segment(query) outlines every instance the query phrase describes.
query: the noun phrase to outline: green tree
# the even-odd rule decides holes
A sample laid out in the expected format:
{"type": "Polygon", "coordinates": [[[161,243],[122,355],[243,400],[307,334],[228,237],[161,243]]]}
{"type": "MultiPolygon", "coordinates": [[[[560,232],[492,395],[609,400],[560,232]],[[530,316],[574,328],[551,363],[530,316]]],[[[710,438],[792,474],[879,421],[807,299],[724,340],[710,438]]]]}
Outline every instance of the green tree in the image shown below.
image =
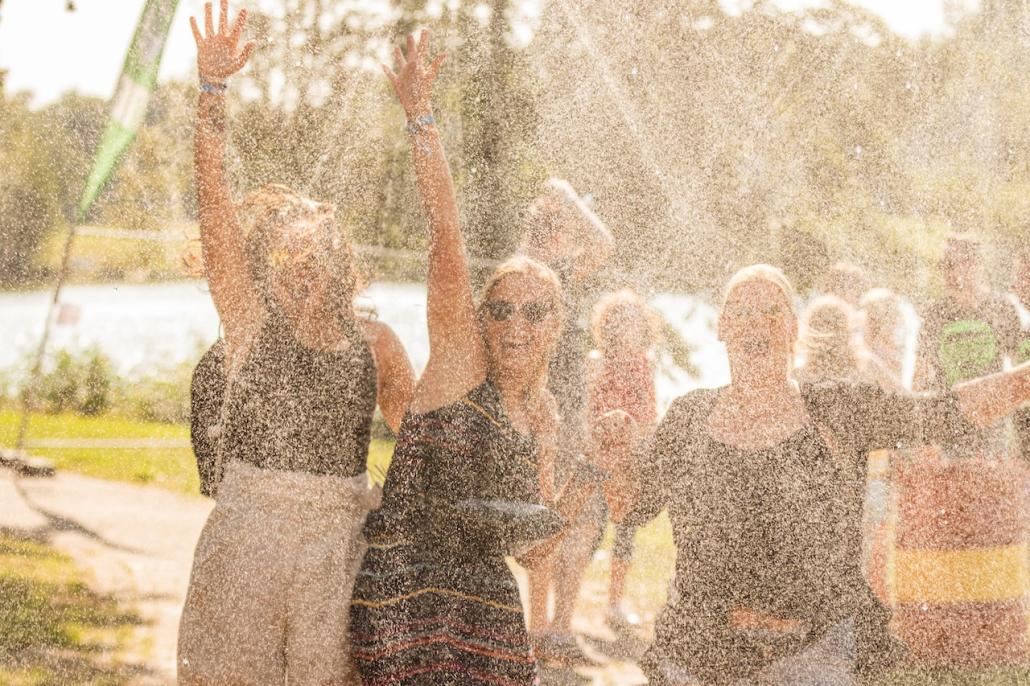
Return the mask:
{"type": "Polygon", "coordinates": [[[28,96],[23,94],[9,99],[0,92],[0,140],[5,141],[0,151],[0,284],[9,286],[24,283],[38,277],[39,271],[35,258],[38,247],[48,231],[54,227],[59,216],[58,207],[59,182],[53,166],[45,153],[41,132],[35,127],[32,115],[28,108],[28,96]]]}

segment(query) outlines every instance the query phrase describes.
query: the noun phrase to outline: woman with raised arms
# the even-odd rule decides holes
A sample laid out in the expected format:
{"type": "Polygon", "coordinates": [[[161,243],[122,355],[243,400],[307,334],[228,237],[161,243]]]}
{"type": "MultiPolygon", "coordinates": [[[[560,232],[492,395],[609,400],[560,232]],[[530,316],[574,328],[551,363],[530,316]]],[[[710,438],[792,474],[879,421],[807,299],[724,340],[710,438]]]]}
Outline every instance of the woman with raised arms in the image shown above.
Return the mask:
{"type": "Polygon", "coordinates": [[[430,355],[402,428],[380,506],[364,527],[369,547],[356,582],[351,618],[356,661],[365,684],[535,684],[537,677],[517,584],[504,559],[510,553],[529,566],[552,553],[562,521],[539,503],[551,503],[566,518],[578,509],[583,493],[574,487],[554,499],[552,459],[556,440],[556,408],[546,386],[546,372],[561,326],[561,288],[553,271],[525,256],[502,263],[488,280],[478,304],[473,297],[452,179],[431,105],[431,87],[445,56],[424,64],[429,35],[423,31],[418,44],[409,36],[406,54],[396,49],[397,73],[385,68],[407,117],[417,184],[429,229],[428,319],[430,355]]]}
{"type": "Polygon", "coordinates": [[[218,499],[200,537],[180,627],[178,673],[182,684],[343,684],[354,679],[347,637],[347,618],[354,573],[364,547],[359,533],[377,493],[369,489],[366,467],[373,413],[378,403],[389,426],[397,428],[410,400],[414,377],[404,348],[388,326],[356,313],[353,301],[360,288],[349,243],[334,218],[334,208],[279,185],[269,185],[248,195],[238,207],[231,198],[224,168],[227,79],[244,67],[255,44],[238,45],[247,20],[244,10],[230,26],[227,0],[221,0],[219,29],[214,26],[211,2],[205,5],[205,33],[191,20],[197,44],[201,92],[197,112],[195,147],[199,217],[205,270],[211,294],[224,326],[228,383],[216,469],[206,476],[218,499]]]}

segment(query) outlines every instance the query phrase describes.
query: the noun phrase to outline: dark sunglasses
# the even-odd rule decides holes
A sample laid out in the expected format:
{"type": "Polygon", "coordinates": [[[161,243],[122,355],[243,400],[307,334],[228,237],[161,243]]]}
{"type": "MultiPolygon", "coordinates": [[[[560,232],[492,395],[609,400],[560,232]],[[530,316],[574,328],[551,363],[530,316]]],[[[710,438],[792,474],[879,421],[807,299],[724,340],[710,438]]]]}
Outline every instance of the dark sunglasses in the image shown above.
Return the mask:
{"type": "Polygon", "coordinates": [[[509,301],[498,299],[492,299],[485,302],[485,307],[491,319],[498,322],[509,320],[516,312],[520,312],[523,318],[529,323],[535,325],[540,323],[552,313],[553,307],[550,303],[538,301],[525,303],[519,306],[509,301]]]}

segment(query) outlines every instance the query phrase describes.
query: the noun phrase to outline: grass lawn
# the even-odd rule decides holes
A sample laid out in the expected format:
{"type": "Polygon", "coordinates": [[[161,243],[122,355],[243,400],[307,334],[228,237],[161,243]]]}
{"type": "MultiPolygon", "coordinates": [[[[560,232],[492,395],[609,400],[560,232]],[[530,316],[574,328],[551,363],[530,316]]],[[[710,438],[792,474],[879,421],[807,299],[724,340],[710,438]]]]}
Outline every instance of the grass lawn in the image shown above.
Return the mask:
{"type": "MultiPolygon", "coordinates": [[[[100,478],[153,485],[188,494],[198,494],[199,485],[195,461],[191,449],[129,449],[111,448],[93,449],[41,448],[33,449],[32,453],[52,460],[58,469],[76,472],[100,478]]],[[[189,426],[137,421],[114,416],[86,417],[73,414],[50,415],[38,414],[32,417],[29,428],[29,439],[156,439],[189,441],[189,426]]],[[[0,446],[12,446],[17,437],[18,412],[0,410],[0,446]]],[[[375,440],[370,451],[369,465],[385,470],[392,455],[393,442],[375,440]]]]}
{"type": "Polygon", "coordinates": [[[113,599],[97,595],[87,588],[79,572],[68,559],[44,545],[0,533],[0,682],[11,686],[85,684],[124,684],[140,676],[140,670],[123,665],[119,658],[134,628],[141,621],[136,615],[120,610],[113,599]]]}

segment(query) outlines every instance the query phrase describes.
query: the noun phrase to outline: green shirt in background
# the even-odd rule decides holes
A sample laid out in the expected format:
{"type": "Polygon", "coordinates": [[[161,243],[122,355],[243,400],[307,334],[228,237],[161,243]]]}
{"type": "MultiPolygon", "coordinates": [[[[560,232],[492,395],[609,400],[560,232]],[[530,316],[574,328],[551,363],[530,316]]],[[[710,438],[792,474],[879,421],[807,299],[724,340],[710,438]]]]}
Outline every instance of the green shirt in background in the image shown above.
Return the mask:
{"type": "MultiPolygon", "coordinates": [[[[923,323],[919,338],[918,353],[927,366],[928,376],[926,390],[943,392],[960,382],[1004,370],[1005,357],[1015,360],[1020,346],[1021,328],[1019,316],[1012,304],[1004,296],[986,291],[972,307],[967,307],[947,296],[930,303],[923,313],[923,323]]],[[[1007,430],[1004,426],[958,438],[953,442],[941,446],[948,457],[974,457],[981,452],[990,457],[1004,454],[1010,441],[1006,438],[1007,430]]]]}

